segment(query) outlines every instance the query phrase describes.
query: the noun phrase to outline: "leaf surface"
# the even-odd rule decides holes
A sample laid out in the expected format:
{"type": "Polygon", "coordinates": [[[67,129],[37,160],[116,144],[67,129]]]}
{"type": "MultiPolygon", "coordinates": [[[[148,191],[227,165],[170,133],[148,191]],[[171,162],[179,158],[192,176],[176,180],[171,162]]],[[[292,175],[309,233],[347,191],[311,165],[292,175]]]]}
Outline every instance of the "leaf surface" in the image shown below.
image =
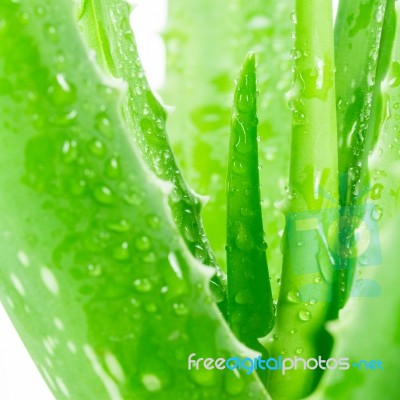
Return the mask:
{"type": "Polygon", "coordinates": [[[268,397],[255,375],[235,374],[231,371],[188,370],[187,357],[194,352],[199,357],[216,357],[251,353],[237,342],[231,334],[211,298],[207,283],[214,270],[203,266],[190,255],[175,225],[168,202],[170,185],[153,174],[142,159],[140,147],[133,139],[132,130],[138,129],[126,117],[123,108],[126,84],[101,71],[78,31],[73,3],[65,0],[54,2],[39,0],[18,2],[6,0],[0,3],[0,125],[0,223],[1,245],[0,293],[1,299],[38,367],[57,399],[130,399],[211,398],[217,393],[219,398],[268,397]]]}

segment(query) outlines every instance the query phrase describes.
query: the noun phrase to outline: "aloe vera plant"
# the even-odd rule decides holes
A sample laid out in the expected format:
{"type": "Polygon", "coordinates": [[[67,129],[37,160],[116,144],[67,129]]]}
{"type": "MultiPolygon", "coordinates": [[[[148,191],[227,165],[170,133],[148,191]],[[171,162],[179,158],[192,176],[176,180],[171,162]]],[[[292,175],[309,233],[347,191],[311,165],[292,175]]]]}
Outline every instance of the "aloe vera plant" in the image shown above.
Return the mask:
{"type": "MultiPolygon", "coordinates": [[[[357,247],[354,242],[354,234],[363,217],[365,201],[369,192],[368,157],[373,148],[380,130],[382,100],[381,85],[387,71],[389,62],[388,55],[392,46],[394,30],[394,2],[390,1],[370,2],[365,5],[360,2],[341,2],[336,30],[336,63],[338,70],[336,74],[337,103],[338,111],[339,163],[341,206],[340,269],[338,273],[335,299],[341,308],[350,294],[357,258],[357,247]],[[353,18],[357,10],[361,10],[357,19],[353,18]]],[[[371,189],[379,195],[379,186],[371,189]]]]}
{"type": "MultiPolygon", "coordinates": [[[[90,47],[96,50],[97,59],[104,69],[115,78],[124,80],[128,86],[126,97],[124,101],[123,114],[133,128],[132,132],[145,161],[149,167],[158,177],[171,183],[170,203],[175,222],[180,229],[183,237],[190,250],[195,257],[206,264],[216,267],[215,259],[204,233],[200,219],[199,213],[201,209],[201,198],[187,187],[177,166],[168,142],[165,130],[166,116],[165,111],[150,89],[146,79],[138,56],[136,47],[132,39],[131,30],[127,16],[129,12],[129,4],[117,2],[84,0],[81,5],[79,13],[79,20],[88,40],[90,47]],[[114,48],[115,42],[119,45],[114,48]]],[[[212,288],[216,298],[220,302],[224,301],[225,295],[224,276],[217,266],[216,276],[212,283],[212,288]]]]}
{"type": "Polygon", "coordinates": [[[274,319],[274,310],[267,263],[265,251],[267,247],[264,236],[260,199],[259,182],[257,132],[257,102],[255,60],[255,55],[251,52],[246,59],[237,83],[231,125],[230,150],[227,183],[227,260],[229,320],[232,330],[243,343],[256,350],[263,351],[257,339],[264,336],[272,330],[274,319]]]}
{"type": "Polygon", "coordinates": [[[400,34],[398,20],[400,10],[396,1],[341,0],[334,33],[331,0],[262,1],[258,0],[170,1],[169,24],[166,34],[168,70],[164,99],[177,107],[168,124],[166,111],[147,83],[129,21],[130,5],[116,0],[82,1],[4,0],[0,5],[0,225],[1,241],[0,298],[37,366],[57,399],[284,399],[376,399],[384,390],[387,399],[397,399],[399,323],[393,324],[400,302],[395,290],[398,228],[390,223],[399,216],[400,34]],[[253,368],[261,357],[274,361],[343,357],[352,361],[373,360],[374,372],[352,363],[347,370],[324,368],[253,368]],[[231,359],[237,367],[210,368],[209,360],[231,359]],[[257,75],[254,52],[248,54],[234,88],[237,67],[250,49],[258,54],[257,75]],[[290,53],[294,66],[293,86],[285,100],[291,70],[290,53]],[[211,196],[206,208],[197,192],[211,196]],[[294,49],[290,52],[292,22],[294,26],[294,49]],[[236,364],[241,356],[248,364],[236,364]],[[377,366],[384,365],[384,376],[377,366]]]}
{"type": "MultiPolygon", "coordinates": [[[[338,211],[338,201],[336,117],[334,77],[334,62],[331,2],[318,0],[312,4],[308,1],[300,1],[296,3],[295,77],[293,93],[294,112],[292,139],[292,152],[290,176],[290,196],[286,214],[287,223],[284,241],[284,252],[282,282],[278,305],[276,325],[272,333],[270,346],[272,355],[278,356],[282,353],[289,356],[301,355],[306,359],[328,354],[330,350],[330,341],[324,329],[324,323],[328,319],[335,261],[329,246],[328,233],[330,222],[338,211]],[[299,233],[307,233],[300,237],[299,233]]],[[[316,384],[317,375],[315,371],[293,370],[283,377],[280,371],[276,371],[271,375],[268,386],[272,394],[280,398],[300,398],[308,394],[316,384]]]]}
{"type": "Polygon", "coordinates": [[[264,397],[265,391],[255,375],[224,373],[205,371],[190,374],[185,365],[175,366],[190,352],[237,354],[243,350],[224,324],[206,288],[213,271],[200,265],[187,251],[175,225],[168,203],[169,184],[151,173],[141,159],[139,147],[130,133],[138,128],[123,116],[124,84],[98,69],[78,31],[72,2],[62,1],[53,4],[40,0],[18,3],[8,1],[1,4],[2,38],[6,38],[0,50],[2,73],[1,119],[2,137],[1,166],[13,166],[1,179],[1,202],[4,266],[1,270],[2,300],[43,376],[57,398],[144,398],[156,395],[165,398],[180,394],[184,399],[196,388],[200,397],[210,397],[215,383],[220,387],[222,397],[238,396],[245,390],[264,397]]]}
{"type": "Polygon", "coordinates": [[[285,95],[290,88],[291,76],[290,52],[292,47],[291,33],[293,29],[290,15],[294,8],[294,0],[277,1],[271,0],[205,0],[201,2],[180,0],[171,0],[169,4],[169,16],[165,37],[167,52],[167,81],[162,94],[166,103],[176,106],[176,110],[169,116],[167,123],[172,146],[189,182],[199,193],[209,195],[210,199],[202,213],[205,229],[221,268],[225,270],[225,222],[216,227],[215,220],[225,219],[226,211],[225,183],[229,138],[226,134],[228,128],[237,69],[248,51],[256,51],[258,62],[259,120],[258,133],[260,137],[259,148],[260,178],[262,189],[264,225],[269,247],[268,255],[272,289],[275,297],[278,296],[282,255],[279,247],[284,224],[280,203],[286,192],[290,145],[287,134],[290,130],[290,112],[285,95]]]}

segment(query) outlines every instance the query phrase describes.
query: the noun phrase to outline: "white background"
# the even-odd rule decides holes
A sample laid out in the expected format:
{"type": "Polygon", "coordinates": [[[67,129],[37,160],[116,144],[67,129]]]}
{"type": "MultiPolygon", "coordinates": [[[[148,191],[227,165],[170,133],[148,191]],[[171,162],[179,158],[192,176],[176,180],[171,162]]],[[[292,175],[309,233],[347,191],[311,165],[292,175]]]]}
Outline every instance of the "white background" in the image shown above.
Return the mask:
{"type": "MultiPolygon", "coordinates": [[[[55,400],[34,365],[13,327],[1,305],[0,306],[0,400],[55,400]]],[[[139,0],[133,15],[133,20],[140,53],[151,84],[155,88],[161,87],[164,76],[163,72],[165,64],[164,60],[165,56],[162,42],[158,34],[163,28],[165,23],[166,7],[167,0],[139,0]]],[[[334,0],[335,7],[339,0],[334,0]]]]}

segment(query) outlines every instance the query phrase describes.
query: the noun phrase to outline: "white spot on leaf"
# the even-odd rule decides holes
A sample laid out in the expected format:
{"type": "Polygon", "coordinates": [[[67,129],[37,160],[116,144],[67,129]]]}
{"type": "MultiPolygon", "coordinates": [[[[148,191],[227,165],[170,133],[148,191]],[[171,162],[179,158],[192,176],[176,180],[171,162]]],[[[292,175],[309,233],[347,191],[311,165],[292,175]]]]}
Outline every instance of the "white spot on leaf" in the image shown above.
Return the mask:
{"type": "Polygon", "coordinates": [[[10,276],[11,281],[15,288],[21,296],[24,296],[25,294],[25,289],[22,283],[18,277],[15,274],[11,273],[10,276]]]}
{"type": "Polygon", "coordinates": [[[18,252],[17,255],[19,262],[25,267],[29,267],[30,263],[29,259],[25,252],[23,252],[22,250],[18,252]]]}
{"type": "Polygon", "coordinates": [[[68,398],[70,397],[70,395],[69,391],[64,382],[60,377],[56,377],[56,382],[61,392],[68,398]]]}
{"type": "Polygon", "coordinates": [[[53,294],[56,295],[59,293],[59,286],[56,278],[52,271],[47,267],[42,267],[40,272],[42,280],[47,289],[53,294]]]}
{"type": "Polygon", "coordinates": [[[111,400],[123,400],[123,399],[120,393],[117,385],[114,381],[107,373],[102,367],[92,347],[86,344],[83,349],[87,357],[91,363],[94,371],[97,374],[104,385],[109,395],[111,400]]]}
{"type": "Polygon", "coordinates": [[[123,382],[125,379],[124,373],[117,359],[114,355],[110,353],[106,353],[105,356],[105,362],[109,371],[113,377],[117,380],[121,382],[123,382]]]}
{"type": "Polygon", "coordinates": [[[67,344],[67,346],[70,351],[70,352],[75,354],[77,351],[77,349],[74,343],[70,341],[68,341],[67,344]]]}
{"type": "Polygon", "coordinates": [[[54,325],[55,325],[57,329],[61,331],[64,330],[64,326],[62,322],[59,318],[54,318],[54,325]]]}

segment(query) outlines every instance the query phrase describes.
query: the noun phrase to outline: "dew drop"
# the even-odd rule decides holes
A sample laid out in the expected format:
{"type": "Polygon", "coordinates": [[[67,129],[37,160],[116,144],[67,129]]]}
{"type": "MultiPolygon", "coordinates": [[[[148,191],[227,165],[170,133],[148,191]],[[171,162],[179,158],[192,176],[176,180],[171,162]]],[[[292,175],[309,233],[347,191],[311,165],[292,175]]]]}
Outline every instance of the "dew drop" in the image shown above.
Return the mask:
{"type": "Polygon", "coordinates": [[[159,217],[155,215],[148,215],[146,219],[149,226],[154,229],[158,229],[160,226],[161,222],[159,217]]]}
{"type": "Polygon", "coordinates": [[[254,96],[246,94],[239,94],[239,97],[237,105],[239,111],[243,113],[248,113],[254,106],[254,96]]]}
{"type": "Polygon", "coordinates": [[[185,224],[183,228],[183,232],[184,236],[187,241],[192,243],[196,241],[196,234],[194,230],[192,225],[189,223],[190,224],[185,224]]]}
{"type": "Polygon", "coordinates": [[[208,255],[207,251],[200,245],[196,244],[194,250],[194,255],[196,259],[203,263],[207,261],[208,255]]]}
{"type": "Polygon", "coordinates": [[[114,135],[113,132],[110,121],[106,113],[102,112],[96,115],[96,122],[95,126],[96,128],[101,134],[109,139],[113,138],[114,135]]]}
{"type": "Polygon", "coordinates": [[[104,185],[98,185],[94,190],[94,196],[96,200],[100,203],[105,205],[109,205],[113,204],[115,199],[114,198],[113,191],[112,193],[111,189],[104,185]]]}
{"type": "Polygon", "coordinates": [[[66,163],[71,163],[75,161],[78,157],[79,152],[78,151],[78,146],[76,141],[75,140],[71,140],[71,141],[68,140],[63,143],[62,150],[63,161],[66,163]]]}
{"type": "Polygon", "coordinates": [[[252,237],[246,226],[243,223],[239,222],[236,225],[237,230],[236,231],[236,240],[235,242],[238,249],[243,250],[250,250],[254,248],[254,242],[252,237]]]}
{"type": "Polygon", "coordinates": [[[182,303],[174,303],[173,306],[173,310],[176,315],[181,316],[185,315],[188,313],[188,309],[186,305],[182,303]]]}
{"type": "Polygon", "coordinates": [[[374,221],[378,221],[382,218],[383,214],[383,210],[380,206],[376,205],[375,205],[372,210],[371,213],[371,217],[374,221]]]}
{"type": "Polygon", "coordinates": [[[76,180],[71,180],[69,183],[69,187],[72,194],[76,196],[80,196],[81,195],[85,192],[86,186],[86,181],[81,179],[81,180],[74,181],[76,180]]]}
{"type": "Polygon", "coordinates": [[[148,236],[140,236],[135,242],[136,248],[140,251],[146,251],[150,249],[151,247],[151,242],[148,236]]]}
{"type": "Polygon", "coordinates": [[[131,228],[131,227],[130,223],[126,220],[124,219],[122,219],[114,223],[109,223],[107,226],[111,231],[119,233],[124,233],[128,232],[131,228]]]}
{"type": "Polygon", "coordinates": [[[233,163],[232,169],[235,174],[243,174],[245,171],[243,163],[240,161],[235,160],[233,163]]]}
{"type": "Polygon", "coordinates": [[[142,383],[147,390],[151,392],[156,392],[161,390],[162,388],[162,383],[158,376],[154,374],[148,373],[144,374],[143,374],[141,379],[142,383]]]}
{"type": "Polygon", "coordinates": [[[241,304],[254,304],[254,297],[251,292],[250,290],[242,290],[236,294],[235,299],[236,303],[241,304]]]}
{"type": "Polygon", "coordinates": [[[297,291],[289,291],[287,295],[287,300],[291,303],[299,303],[300,301],[300,293],[297,291]]]}
{"type": "Polygon", "coordinates": [[[379,184],[375,184],[371,190],[371,197],[373,200],[377,200],[381,198],[383,187],[383,185],[378,183],[379,184]]]}
{"type": "Polygon", "coordinates": [[[139,206],[141,203],[141,198],[139,194],[135,192],[129,192],[124,195],[123,198],[126,203],[133,206],[139,206]]]}
{"type": "Polygon", "coordinates": [[[152,285],[149,279],[148,278],[144,278],[142,279],[136,279],[133,283],[135,290],[141,293],[145,293],[151,291],[152,289],[152,285]]]}
{"type": "Polygon", "coordinates": [[[45,29],[47,36],[51,41],[55,41],[58,40],[57,34],[57,30],[55,26],[52,24],[45,24],[45,29]]]}
{"type": "Polygon", "coordinates": [[[62,74],[57,74],[56,78],[49,87],[48,91],[49,97],[54,104],[58,106],[67,105],[73,103],[76,99],[76,90],[74,86],[66,80],[66,77],[62,74]]]}
{"type": "Polygon", "coordinates": [[[239,117],[233,119],[232,125],[232,129],[235,133],[236,138],[235,149],[238,153],[245,155],[252,151],[253,150],[253,146],[248,135],[247,129],[246,127],[239,117]]]}
{"type": "Polygon", "coordinates": [[[102,271],[102,269],[100,265],[98,264],[89,264],[87,268],[90,276],[97,277],[101,275],[102,271]]]}
{"type": "Polygon", "coordinates": [[[360,259],[360,264],[364,266],[367,266],[369,263],[369,258],[366,256],[361,256],[360,259]]]}
{"type": "Polygon", "coordinates": [[[254,210],[250,208],[246,207],[242,207],[240,211],[243,216],[246,217],[253,216],[254,214],[254,210]]]}
{"type": "Polygon", "coordinates": [[[89,144],[89,151],[95,156],[101,158],[105,156],[106,152],[106,148],[104,144],[104,143],[97,139],[93,139],[89,144]]]}
{"type": "Polygon", "coordinates": [[[320,275],[318,275],[314,277],[314,283],[318,284],[321,283],[322,279],[320,275]]]}
{"type": "Polygon", "coordinates": [[[119,159],[116,157],[111,157],[107,162],[105,168],[105,172],[106,176],[112,179],[115,179],[121,176],[121,168],[119,159]]]}
{"type": "Polygon", "coordinates": [[[146,263],[153,263],[158,260],[157,259],[156,253],[155,253],[151,251],[151,252],[146,253],[141,259],[146,263]]]}
{"type": "Polygon", "coordinates": [[[299,316],[300,320],[306,322],[310,320],[311,318],[311,313],[307,310],[303,310],[299,312],[299,316]]]}
{"type": "Polygon", "coordinates": [[[126,261],[130,259],[130,255],[129,243],[125,241],[123,242],[113,250],[113,256],[115,260],[120,261],[126,261]]]}

